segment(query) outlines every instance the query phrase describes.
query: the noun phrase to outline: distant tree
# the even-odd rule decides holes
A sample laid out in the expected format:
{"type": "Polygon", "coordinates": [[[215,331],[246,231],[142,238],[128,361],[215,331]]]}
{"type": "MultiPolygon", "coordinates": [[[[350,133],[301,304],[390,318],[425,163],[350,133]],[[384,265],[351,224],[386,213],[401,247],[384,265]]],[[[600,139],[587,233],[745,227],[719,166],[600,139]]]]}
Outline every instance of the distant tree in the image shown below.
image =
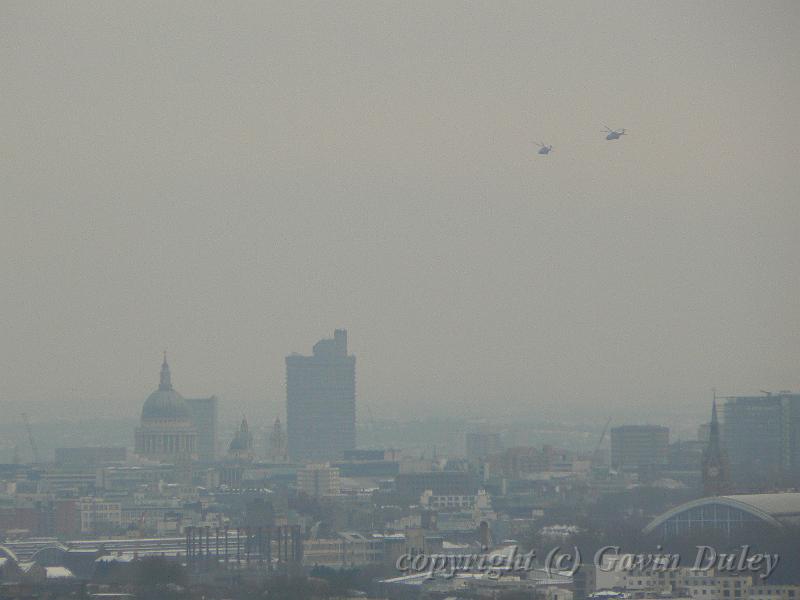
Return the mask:
{"type": "Polygon", "coordinates": [[[513,590],[509,591],[502,592],[497,596],[498,600],[531,600],[532,594],[530,591],[520,590],[513,590]]]}
{"type": "Polygon", "coordinates": [[[357,586],[358,573],[358,569],[334,569],[327,567],[316,567],[310,572],[310,576],[326,581],[331,595],[336,596],[343,596],[353,589],[357,586]]]}
{"type": "Polygon", "coordinates": [[[293,576],[291,577],[282,575],[271,578],[267,583],[263,594],[264,598],[271,600],[312,600],[331,597],[330,590],[326,581],[316,578],[311,577],[293,576]]]}
{"type": "Polygon", "coordinates": [[[183,585],[186,579],[186,575],[183,567],[178,563],[159,556],[144,557],[137,563],[134,574],[133,580],[136,585],[145,586],[163,586],[168,584],[183,585]]]}

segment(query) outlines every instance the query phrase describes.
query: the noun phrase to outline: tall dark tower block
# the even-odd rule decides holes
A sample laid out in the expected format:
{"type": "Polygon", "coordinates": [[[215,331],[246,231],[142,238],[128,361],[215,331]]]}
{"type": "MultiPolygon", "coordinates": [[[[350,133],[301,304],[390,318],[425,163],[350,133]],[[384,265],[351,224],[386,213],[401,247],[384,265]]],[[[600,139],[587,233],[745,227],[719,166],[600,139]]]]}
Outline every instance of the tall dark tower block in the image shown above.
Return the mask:
{"type": "Polygon", "coordinates": [[[347,331],[335,330],[333,339],[322,339],[313,346],[313,356],[293,355],[286,357],[287,419],[288,452],[291,459],[301,461],[329,461],[341,459],[345,451],[354,449],[356,444],[355,419],[355,357],[347,354],[347,331]]]}
{"type": "Polygon", "coordinates": [[[193,422],[198,432],[198,457],[200,461],[207,462],[213,462],[216,458],[217,451],[216,444],[219,399],[215,396],[200,398],[187,398],[186,403],[190,410],[193,422]]]}

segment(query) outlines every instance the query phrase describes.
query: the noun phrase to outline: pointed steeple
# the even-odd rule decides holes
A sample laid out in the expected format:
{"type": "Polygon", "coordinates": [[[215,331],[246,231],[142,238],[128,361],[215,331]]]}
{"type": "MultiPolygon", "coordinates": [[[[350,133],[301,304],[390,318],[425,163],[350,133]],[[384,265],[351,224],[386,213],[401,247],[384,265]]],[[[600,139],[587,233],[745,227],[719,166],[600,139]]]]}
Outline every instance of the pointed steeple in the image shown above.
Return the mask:
{"type": "Polygon", "coordinates": [[[166,351],[164,351],[164,355],[163,362],[161,368],[159,390],[162,391],[172,391],[171,376],[169,366],[167,360],[166,351]]]}
{"type": "Polygon", "coordinates": [[[244,415],[240,426],[240,431],[246,434],[249,430],[248,424],[245,416],[244,418],[244,415]]]}
{"type": "Polygon", "coordinates": [[[729,493],[730,484],[729,479],[729,470],[727,458],[721,444],[715,392],[712,404],[712,414],[709,429],[709,436],[708,443],[703,453],[702,465],[703,469],[703,487],[705,496],[717,496],[729,493]]]}
{"type": "Polygon", "coordinates": [[[714,397],[712,405],[712,415],[709,429],[709,433],[710,437],[717,438],[715,443],[718,443],[719,431],[719,425],[718,421],[717,412],[716,397],[714,397]]]}

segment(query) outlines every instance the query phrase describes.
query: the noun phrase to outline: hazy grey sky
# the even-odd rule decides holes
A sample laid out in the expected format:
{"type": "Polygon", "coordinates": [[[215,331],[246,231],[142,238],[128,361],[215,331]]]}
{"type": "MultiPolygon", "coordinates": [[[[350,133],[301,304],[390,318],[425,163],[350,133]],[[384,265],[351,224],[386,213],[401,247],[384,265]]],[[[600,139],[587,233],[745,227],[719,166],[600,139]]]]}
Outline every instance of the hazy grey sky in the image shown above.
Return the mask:
{"type": "Polygon", "coordinates": [[[238,3],[162,2],[24,2],[0,3],[0,169],[2,270],[0,404],[30,401],[58,416],[98,411],[134,417],[157,382],[161,350],[169,349],[175,386],[186,396],[217,393],[231,413],[247,412],[265,420],[284,411],[284,356],[346,326],[357,362],[358,397],[378,415],[422,415],[432,412],[479,413],[481,402],[529,414],[554,399],[567,408],[599,403],[615,407],[673,405],[680,411],[707,400],[712,385],[724,393],[800,387],[800,2],[397,2],[238,3]],[[616,143],[603,140],[602,123],[631,130],[616,143]],[[537,139],[556,145],[550,157],[535,156],[537,139]]]}

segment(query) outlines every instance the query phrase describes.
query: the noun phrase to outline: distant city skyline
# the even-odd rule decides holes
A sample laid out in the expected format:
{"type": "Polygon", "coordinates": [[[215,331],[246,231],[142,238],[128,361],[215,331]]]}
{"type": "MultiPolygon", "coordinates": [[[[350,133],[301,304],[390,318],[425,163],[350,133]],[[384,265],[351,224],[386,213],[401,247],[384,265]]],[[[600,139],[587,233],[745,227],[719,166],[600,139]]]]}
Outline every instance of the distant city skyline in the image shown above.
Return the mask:
{"type": "Polygon", "coordinates": [[[436,597],[556,600],[800,600],[800,92],[800,2],[618,0],[614,2],[370,2],[362,0],[267,2],[39,2],[4,0],[0,10],[0,597],[169,597],[401,600],[436,597]]]}
{"type": "Polygon", "coordinates": [[[343,3],[333,12],[326,3],[236,4],[83,2],[49,6],[11,0],[0,7],[0,66],[5,84],[0,100],[1,278],[0,413],[71,417],[77,415],[135,416],[151,387],[152,365],[166,347],[186,397],[219,396],[221,415],[269,423],[284,412],[284,357],[339,326],[348,329],[359,364],[359,404],[377,417],[498,413],[706,414],[710,388],[728,396],[800,388],[800,256],[797,143],[800,138],[799,7],[798,2],[430,4],[343,3]],[[606,142],[602,124],[628,129],[622,140],[606,142]],[[535,140],[555,145],[553,154],[539,157],[535,140]]]}

